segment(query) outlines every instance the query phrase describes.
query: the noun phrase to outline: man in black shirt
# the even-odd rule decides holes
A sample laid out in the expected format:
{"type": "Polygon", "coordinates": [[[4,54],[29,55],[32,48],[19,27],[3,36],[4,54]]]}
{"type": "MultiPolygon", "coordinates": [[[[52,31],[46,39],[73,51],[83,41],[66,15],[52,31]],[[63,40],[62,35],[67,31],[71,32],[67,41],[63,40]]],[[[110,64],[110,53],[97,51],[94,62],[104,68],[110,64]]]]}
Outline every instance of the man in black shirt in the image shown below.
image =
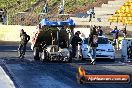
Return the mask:
{"type": "Polygon", "coordinates": [[[30,36],[26,34],[27,33],[23,31],[25,30],[21,29],[20,36],[21,39],[20,44],[18,49],[19,53],[19,57],[22,58],[24,57],[26,50],[26,46],[29,40],[30,40],[30,36]]]}
{"type": "Polygon", "coordinates": [[[79,36],[80,33],[78,32],[76,32],[71,41],[72,49],[72,58],[75,58],[78,45],[78,43],[82,41],[82,40],[79,36]]]}

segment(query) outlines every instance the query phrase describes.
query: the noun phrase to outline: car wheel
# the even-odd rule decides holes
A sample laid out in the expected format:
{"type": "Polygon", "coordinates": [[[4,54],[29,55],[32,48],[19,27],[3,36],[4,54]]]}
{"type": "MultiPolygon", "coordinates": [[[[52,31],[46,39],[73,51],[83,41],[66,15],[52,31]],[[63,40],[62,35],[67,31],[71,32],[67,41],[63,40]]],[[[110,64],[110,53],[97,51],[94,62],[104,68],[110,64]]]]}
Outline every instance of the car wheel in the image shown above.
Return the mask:
{"type": "Polygon", "coordinates": [[[39,48],[38,47],[34,47],[34,52],[33,50],[34,56],[34,60],[37,61],[35,60],[40,60],[39,53],[39,48]]]}

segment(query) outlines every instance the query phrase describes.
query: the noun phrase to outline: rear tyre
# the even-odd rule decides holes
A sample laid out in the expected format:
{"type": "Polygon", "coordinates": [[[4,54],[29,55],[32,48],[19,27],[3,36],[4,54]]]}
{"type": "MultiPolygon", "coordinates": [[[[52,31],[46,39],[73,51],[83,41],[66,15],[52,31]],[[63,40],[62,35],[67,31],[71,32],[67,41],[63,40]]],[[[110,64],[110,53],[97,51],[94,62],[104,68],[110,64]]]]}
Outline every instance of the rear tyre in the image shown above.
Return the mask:
{"type": "Polygon", "coordinates": [[[34,47],[34,52],[33,50],[34,54],[34,59],[35,61],[40,60],[39,53],[39,48],[38,47],[34,47]]]}

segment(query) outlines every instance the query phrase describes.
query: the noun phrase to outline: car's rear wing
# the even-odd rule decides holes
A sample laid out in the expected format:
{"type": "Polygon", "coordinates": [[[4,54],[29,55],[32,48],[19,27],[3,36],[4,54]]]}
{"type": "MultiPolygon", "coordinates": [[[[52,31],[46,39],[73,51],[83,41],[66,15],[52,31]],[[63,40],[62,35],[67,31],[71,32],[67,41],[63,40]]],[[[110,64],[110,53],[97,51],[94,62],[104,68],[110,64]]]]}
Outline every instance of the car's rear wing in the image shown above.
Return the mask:
{"type": "Polygon", "coordinates": [[[65,21],[50,21],[47,19],[42,19],[40,23],[40,25],[41,27],[46,26],[60,27],[67,26],[75,26],[75,24],[73,20],[71,19],[69,19],[65,21]]]}
{"type": "Polygon", "coordinates": [[[57,36],[57,32],[55,32],[59,30],[60,32],[58,33],[63,33],[58,36],[61,36],[61,39],[63,40],[70,41],[66,38],[68,38],[68,34],[67,34],[66,30],[60,30],[63,29],[68,29],[66,28],[71,29],[73,29],[75,26],[75,24],[73,20],[71,19],[69,19],[65,21],[50,21],[47,19],[42,19],[37,27],[37,28],[33,35],[31,44],[32,44],[31,48],[32,50],[34,46],[38,45],[44,40],[46,40],[48,43],[48,45],[51,45],[53,41],[54,38],[55,40],[55,42],[59,41],[56,39],[55,38],[57,36]],[[61,35],[63,35],[62,37],[61,35]]]}

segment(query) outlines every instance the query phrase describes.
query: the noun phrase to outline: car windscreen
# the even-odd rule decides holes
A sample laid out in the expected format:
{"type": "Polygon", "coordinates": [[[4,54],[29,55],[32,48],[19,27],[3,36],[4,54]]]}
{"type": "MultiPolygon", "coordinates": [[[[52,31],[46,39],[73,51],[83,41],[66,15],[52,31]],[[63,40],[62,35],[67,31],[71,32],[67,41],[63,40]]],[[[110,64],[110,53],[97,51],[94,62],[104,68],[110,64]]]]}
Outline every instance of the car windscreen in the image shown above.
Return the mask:
{"type": "MultiPolygon", "coordinates": [[[[108,38],[99,37],[98,40],[98,44],[108,44],[109,42],[108,43],[108,38]]],[[[83,43],[86,44],[88,44],[88,38],[85,38],[83,43]]]]}
{"type": "Polygon", "coordinates": [[[108,43],[108,38],[99,37],[98,40],[98,44],[108,44],[109,42],[108,43]]]}

